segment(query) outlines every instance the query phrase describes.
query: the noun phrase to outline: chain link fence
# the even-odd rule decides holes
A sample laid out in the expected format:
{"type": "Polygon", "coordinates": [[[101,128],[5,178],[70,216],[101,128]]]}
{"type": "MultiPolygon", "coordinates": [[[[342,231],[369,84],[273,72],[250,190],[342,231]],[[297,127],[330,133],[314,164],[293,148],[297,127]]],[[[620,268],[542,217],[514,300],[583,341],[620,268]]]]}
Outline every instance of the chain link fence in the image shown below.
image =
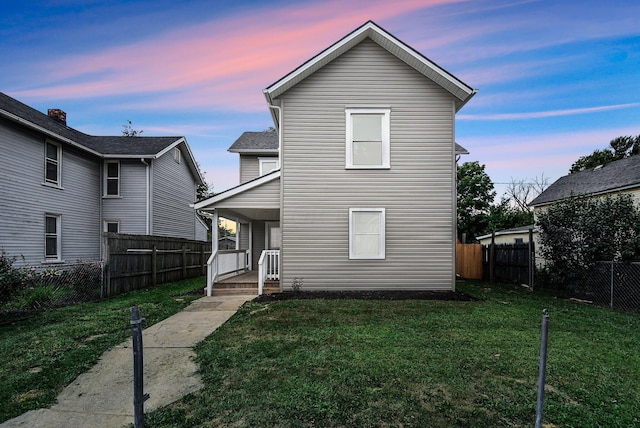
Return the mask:
{"type": "Polygon", "coordinates": [[[7,260],[6,255],[0,264],[0,314],[5,318],[21,314],[33,312],[84,302],[97,300],[103,297],[103,276],[104,266],[102,262],[88,261],[80,261],[73,263],[52,265],[48,267],[12,267],[12,260],[7,260]]]}
{"type": "Polygon", "coordinates": [[[581,282],[569,285],[565,291],[569,297],[585,300],[597,305],[619,310],[634,312],[640,312],[640,263],[606,262],[599,262],[586,272],[581,282]]]}

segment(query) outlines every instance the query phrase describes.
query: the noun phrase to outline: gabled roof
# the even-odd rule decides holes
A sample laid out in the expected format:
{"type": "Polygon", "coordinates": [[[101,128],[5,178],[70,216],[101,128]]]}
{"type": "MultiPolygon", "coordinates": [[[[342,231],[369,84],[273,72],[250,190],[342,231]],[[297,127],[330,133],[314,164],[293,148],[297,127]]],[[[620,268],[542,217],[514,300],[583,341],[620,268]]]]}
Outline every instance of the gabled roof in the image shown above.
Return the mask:
{"type": "Polygon", "coordinates": [[[122,136],[94,136],[85,134],[64,124],[13,98],[0,92],[0,116],[51,137],[69,144],[77,148],[102,158],[157,158],[173,148],[180,145],[188,154],[185,158],[197,182],[204,185],[204,181],[190,149],[184,137],[176,136],[167,137],[141,136],[132,137],[122,136]]]}
{"type": "MultiPolygon", "coordinates": [[[[278,154],[278,135],[276,131],[259,131],[261,132],[246,131],[236,140],[228,150],[230,152],[242,154],[278,154]]],[[[455,154],[469,154],[468,150],[457,143],[455,143],[455,154]]]]}
{"type": "Polygon", "coordinates": [[[256,132],[248,131],[243,133],[232,145],[228,150],[229,152],[238,153],[253,153],[278,154],[278,135],[276,131],[266,131],[256,132]]]}
{"type": "MultiPolygon", "coordinates": [[[[268,104],[273,104],[273,100],[318,70],[360,43],[367,38],[371,39],[383,48],[407,64],[451,93],[456,99],[456,111],[463,107],[471,98],[475,94],[475,90],[448,72],[426,57],[386,31],[372,21],[368,21],[363,25],[344,37],[268,87],[263,90],[268,104]]],[[[276,124],[278,119],[272,110],[276,124]]]]}
{"type": "Polygon", "coordinates": [[[530,203],[531,206],[538,206],[547,204],[573,196],[586,195],[598,195],[640,187],[640,155],[631,157],[608,163],[600,167],[566,175],[556,181],[530,203]]]}

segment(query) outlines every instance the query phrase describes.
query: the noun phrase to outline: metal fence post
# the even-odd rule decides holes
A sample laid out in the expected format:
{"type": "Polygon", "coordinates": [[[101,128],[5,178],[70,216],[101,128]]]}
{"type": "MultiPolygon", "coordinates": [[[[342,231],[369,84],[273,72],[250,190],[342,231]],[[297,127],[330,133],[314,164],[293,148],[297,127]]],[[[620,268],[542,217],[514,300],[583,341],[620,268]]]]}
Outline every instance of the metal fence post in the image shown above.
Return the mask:
{"type": "Polygon", "coordinates": [[[613,309],[614,297],[614,262],[612,259],[611,264],[610,284],[610,308],[613,309]]]}
{"type": "Polygon", "coordinates": [[[131,320],[130,322],[132,331],[134,370],[134,428],[144,428],[144,402],[149,398],[149,394],[144,394],[143,387],[143,355],[142,332],[142,323],[146,320],[140,317],[139,307],[131,307],[131,320]]]}
{"type": "Polygon", "coordinates": [[[546,382],[546,366],[547,354],[548,332],[549,315],[547,309],[544,309],[542,313],[541,345],[540,354],[540,362],[538,384],[537,404],[535,428],[541,428],[542,426],[544,401],[544,390],[546,382]]]}

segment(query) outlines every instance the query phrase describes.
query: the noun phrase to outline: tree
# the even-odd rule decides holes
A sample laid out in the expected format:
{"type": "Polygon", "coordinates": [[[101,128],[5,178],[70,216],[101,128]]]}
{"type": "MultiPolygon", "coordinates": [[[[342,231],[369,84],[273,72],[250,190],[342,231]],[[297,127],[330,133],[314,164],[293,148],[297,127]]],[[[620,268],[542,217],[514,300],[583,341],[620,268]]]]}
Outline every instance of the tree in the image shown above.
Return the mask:
{"type": "Polygon", "coordinates": [[[529,210],[522,210],[513,206],[508,199],[503,198],[499,203],[491,206],[489,212],[486,230],[486,233],[534,224],[533,212],[529,210]]]}
{"type": "Polygon", "coordinates": [[[143,133],[143,130],[135,130],[132,126],[132,121],[128,119],[126,124],[122,125],[123,128],[122,133],[123,136],[133,137],[138,136],[143,133]]]}
{"type": "Polygon", "coordinates": [[[505,191],[502,199],[505,200],[518,211],[528,213],[532,212],[532,208],[529,206],[530,202],[534,199],[548,187],[549,179],[542,174],[540,178],[536,177],[530,181],[524,179],[516,180],[512,178],[505,191]]]}
{"type": "Polygon", "coordinates": [[[598,261],[629,261],[637,258],[640,253],[640,211],[630,195],[619,195],[615,197],[597,198],[573,197],[555,204],[539,214],[537,224],[540,234],[540,254],[548,263],[547,267],[550,281],[561,287],[580,283],[585,273],[598,261]]]}
{"type": "Polygon", "coordinates": [[[485,166],[475,162],[466,162],[457,167],[457,205],[458,237],[461,241],[465,236],[467,241],[472,241],[477,236],[486,230],[488,224],[491,205],[496,195],[492,181],[485,171],[485,166]]]}
{"type": "Polygon", "coordinates": [[[571,166],[569,173],[573,173],[595,168],[597,166],[606,164],[613,161],[636,155],[640,153],[640,135],[635,137],[631,136],[624,136],[618,137],[610,141],[609,147],[601,150],[597,148],[591,155],[582,156],[575,162],[571,166]]]}

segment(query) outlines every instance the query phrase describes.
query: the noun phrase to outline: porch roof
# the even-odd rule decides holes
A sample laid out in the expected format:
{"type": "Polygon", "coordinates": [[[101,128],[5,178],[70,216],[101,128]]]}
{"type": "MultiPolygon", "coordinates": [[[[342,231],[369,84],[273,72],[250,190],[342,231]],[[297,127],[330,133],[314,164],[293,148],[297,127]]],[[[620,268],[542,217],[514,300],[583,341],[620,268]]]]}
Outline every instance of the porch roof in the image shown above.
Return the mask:
{"type": "Polygon", "coordinates": [[[280,214],[280,169],[227,190],[193,205],[196,210],[211,212],[217,211],[220,216],[248,220],[275,221],[279,220],[280,214]]]}

